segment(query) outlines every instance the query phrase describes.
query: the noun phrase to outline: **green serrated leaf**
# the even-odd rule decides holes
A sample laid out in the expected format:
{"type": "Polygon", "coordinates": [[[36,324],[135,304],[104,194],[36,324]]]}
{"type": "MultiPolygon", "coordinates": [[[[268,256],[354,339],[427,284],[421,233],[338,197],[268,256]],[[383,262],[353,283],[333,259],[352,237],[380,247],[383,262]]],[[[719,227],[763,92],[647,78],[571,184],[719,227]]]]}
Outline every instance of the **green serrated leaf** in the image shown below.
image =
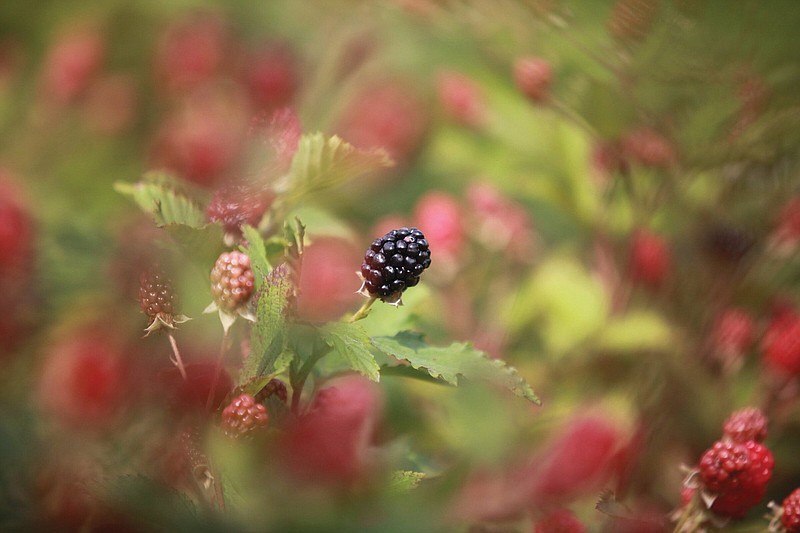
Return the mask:
{"type": "Polygon", "coordinates": [[[320,328],[321,338],[339,354],[348,364],[354,370],[376,382],[380,380],[380,368],[370,350],[371,344],[370,338],[362,327],[358,324],[341,322],[332,322],[320,328]]]}
{"type": "Polygon", "coordinates": [[[198,229],[206,225],[206,219],[201,209],[189,198],[175,191],[163,183],[141,181],[136,183],[117,182],[114,187],[117,192],[130,197],[146,212],[153,216],[156,223],[160,226],[164,226],[172,224],[179,224],[198,229]]]}
{"type": "Polygon", "coordinates": [[[238,382],[243,383],[257,377],[276,372],[276,364],[286,348],[287,336],[287,329],[285,311],[292,287],[288,269],[282,265],[271,271],[266,282],[256,296],[256,308],[255,313],[256,321],[251,333],[251,352],[244,365],[238,382]]]}
{"type": "Polygon", "coordinates": [[[422,480],[426,477],[426,473],[404,470],[398,470],[392,472],[389,484],[389,492],[404,492],[416,488],[422,480]]]}
{"type": "Polygon", "coordinates": [[[472,347],[469,343],[455,343],[447,347],[439,347],[428,345],[420,334],[405,331],[391,337],[372,337],[372,343],[375,348],[398,359],[409,362],[415,369],[424,368],[432,376],[457,387],[460,376],[472,381],[481,381],[504,387],[521,397],[539,405],[540,401],[530,386],[519,374],[517,370],[501,360],[492,359],[485,353],[472,347]]]}
{"type": "Polygon", "coordinates": [[[337,136],[327,137],[319,132],[303,135],[300,140],[291,165],[287,186],[293,195],[300,196],[333,187],[372,171],[391,166],[393,164],[387,153],[382,150],[364,150],[358,149],[337,136]]]}
{"type": "Polygon", "coordinates": [[[266,247],[263,239],[257,229],[249,225],[243,225],[242,230],[243,235],[249,244],[241,250],[247,254],[250,259],[252,268],[255,275],[256,290],[260,289],[261,286],[268,273],[271,271],[272,267],[267,257],[266,247]]]}

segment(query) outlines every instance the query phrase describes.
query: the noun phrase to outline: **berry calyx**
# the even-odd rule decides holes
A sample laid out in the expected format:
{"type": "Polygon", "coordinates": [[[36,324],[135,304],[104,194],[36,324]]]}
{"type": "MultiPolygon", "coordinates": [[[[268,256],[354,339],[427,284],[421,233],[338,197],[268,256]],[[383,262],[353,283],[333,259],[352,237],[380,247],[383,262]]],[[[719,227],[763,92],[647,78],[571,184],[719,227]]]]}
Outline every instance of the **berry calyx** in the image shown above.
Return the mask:
{"type": "Polygon", "coordinates": [[[800,487],[791,493],[784,500],[782,506],[781,522],[787,533],[800,533],[800,487]]]}
{"type": "Polygon", "coordinates": [[[236,398],[223,410],[221,424],[224,433],[228,436],[234,438],[242,437],[255,430],[266,426],[268,422],[269,417],[265,407],[261,404],[256,402],[255,398],[247,394],[242,394],[236,398]]]}
{"type": "Polygon", "coordinates": [[[763,442],[767,435],[767,421],[766,417],[760,409],[753,407],[747,407],[731,414],[724,424],[724,436],[734,442],[743,443],[750,441],[763,442]]]}
{"type": "Polygon", "coordinates": [[[360,273],[364,281],[358,292],[373,298],[380,298],[382,301],[400,306],[402,293],[408,288],[418,285],[420,275],[431,264],[429,245],[420,229],[404,227],[390,231],[382,237],[374,241],[366,252],[360,273]]]}
{"type": "Polygon", "coordinates": [[[230,251],[220,255],[213,268],[210,275],[212,295],[219,309],[225,312],[233,313],[244,307],[252,294],[255,286],[254,275],[251,268],[250,259],[246,254],[238,251],[230,251]]]}

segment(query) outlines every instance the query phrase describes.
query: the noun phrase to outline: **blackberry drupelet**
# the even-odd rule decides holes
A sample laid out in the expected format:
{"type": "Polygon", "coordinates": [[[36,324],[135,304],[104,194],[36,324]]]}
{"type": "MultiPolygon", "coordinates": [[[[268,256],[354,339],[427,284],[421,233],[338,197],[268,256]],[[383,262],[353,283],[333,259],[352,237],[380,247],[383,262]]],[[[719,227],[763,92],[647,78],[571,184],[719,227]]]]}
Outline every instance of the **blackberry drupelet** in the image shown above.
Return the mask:
{"type": "Polygon", "coordinates": [[[401,295],[407,288],[417,285],[421,274],[431,263],[429,245],[422,232],[416,228],[399,228],[391,231],[373,242],[367,251],[361,269],[363,281],[361,292],[390,303],[398,303],[401,295]]]}

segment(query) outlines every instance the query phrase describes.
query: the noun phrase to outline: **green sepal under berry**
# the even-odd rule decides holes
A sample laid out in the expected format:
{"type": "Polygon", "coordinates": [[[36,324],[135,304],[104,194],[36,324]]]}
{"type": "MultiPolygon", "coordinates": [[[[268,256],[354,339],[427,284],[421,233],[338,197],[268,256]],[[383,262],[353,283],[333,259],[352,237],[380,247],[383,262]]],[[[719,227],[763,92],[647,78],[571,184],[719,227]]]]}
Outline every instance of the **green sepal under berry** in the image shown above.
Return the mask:
{"type": "Polygon", "coordinates": [[[409,363],[416,369],[424,369],[433,377],[455,386],[459,385],[460,378],[478,382],[483,382],[504,387],[518,396],[537,404],[541,402],[530,386],[514,367],[509,366],[501,360],[491,358],[483,352],[476,349],[469,343],[454,343],[447,347],[438,347],[427,344],[421,334],[405,331],[390,337],[373,337],[370,342],[381,353],[409,363]]]}

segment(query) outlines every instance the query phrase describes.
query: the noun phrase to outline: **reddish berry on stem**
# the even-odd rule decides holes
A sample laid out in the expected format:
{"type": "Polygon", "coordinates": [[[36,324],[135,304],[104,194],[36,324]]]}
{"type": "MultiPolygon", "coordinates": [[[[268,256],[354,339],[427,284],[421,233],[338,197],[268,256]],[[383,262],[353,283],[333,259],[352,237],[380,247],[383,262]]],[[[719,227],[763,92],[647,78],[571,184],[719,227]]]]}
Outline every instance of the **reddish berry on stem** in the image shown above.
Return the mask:
{"type": "Polygon", "coordinates": [[[249,225],[257,227],[263,216],[274,200],[274,194],[270,191],[260,190],[255,187],[244,184],[238,183],[234,184],[228,184],[216,190],[207,208],[206,213],[209,221],[222,223],[225,233],[230,235],[237,239],[241,237],[241,229],[243,225],[249,225]]]}
{"type": "Polygon", "coordinates": [[[236,251],[221,253],[210,274],[212,293],[214,300],[221,310],[228,312],[235,312],[246,304],[253,292],[255,284],[254,277],[250,264],[250,258],[244,253],[236,251]]]}
{"type": "Polygon", "coordinates": [[[224,433],[230,437],[236,438],[241,437],[259,428],[266,427],[269,417],[265,407],[248,394],[242,394],[231,401],[229,405],[225,407],[222,413],[222,419],[221,423],[224,433]]]}
{"type": "Polygon", "coordinates": [[[653,288],[660,286],[666,278],[671,268],[671,254],[667,241],[662,237],[646,230],[639,230],[635,234],[631,243],[629,260],[631,277],[634,281],[653,288]]]}
{"type": "Polygon", "coordinates": [[[742,485],[741,478],[746,477],[750,461],[747,449],[741,444],[718,441],[710,449],[705,452],[700,461],[700,473],[704,484],[709,490],[719,493],[727,492],[742,485]]]}
{"type": "Polygon", "coordinates": [[[148,331],[157,323],[171,327],[174,321],[176,309],[176,298],[171,281],[159,267],[155,266],[143,271],[140,276],[139,304],[142,311],[150,320],[148,331]]]}
{"type": "Polygon", "coordinates": [[[781,517],[781,522],[787,533],[800,533],[800,488],[795,490],[784,499],[782,506],[783,509],[781,517]]]}
{"type": "Polygon", "coordinates": [[[749,441],[763,442],[767,435],[767,421],[766,417],[760,409],[753,407],[747,407],[731,414],[724,424],[724,435],[735,443],[745,443],[749,441]]]}
{"type": "Polygon", "coordinates": [[[770,323],[762,341],[763,358],[768,368],[779,374],[792,375],[800,375],[800,316],[792,312],[777,315],[770,323]]]}
{"type": "Polygon", "coordinates": [[[514,77],[517,87],[532,101],[538,103],[546,101],[549,97],[553,77],[552,68],[549,62],[540,58],[529,57],[518,59],[514,65],[514,77]]]}
{"type": "Polygon", "coordinates": [[[677,153],[672,143],[662,135],[655,131],[648,128],[642,128],[631,131],[621,140],[623,154],[635,161],[646,167],[665,169],[674,165],[677,160],[677,153]]]}
{"type": "Polygon", "coordinates": [[[587,529],[572,512],[566,509],[560,509],[553,511],[543,518],[536,522],[533,533],[584,533],[587,529]]]}

